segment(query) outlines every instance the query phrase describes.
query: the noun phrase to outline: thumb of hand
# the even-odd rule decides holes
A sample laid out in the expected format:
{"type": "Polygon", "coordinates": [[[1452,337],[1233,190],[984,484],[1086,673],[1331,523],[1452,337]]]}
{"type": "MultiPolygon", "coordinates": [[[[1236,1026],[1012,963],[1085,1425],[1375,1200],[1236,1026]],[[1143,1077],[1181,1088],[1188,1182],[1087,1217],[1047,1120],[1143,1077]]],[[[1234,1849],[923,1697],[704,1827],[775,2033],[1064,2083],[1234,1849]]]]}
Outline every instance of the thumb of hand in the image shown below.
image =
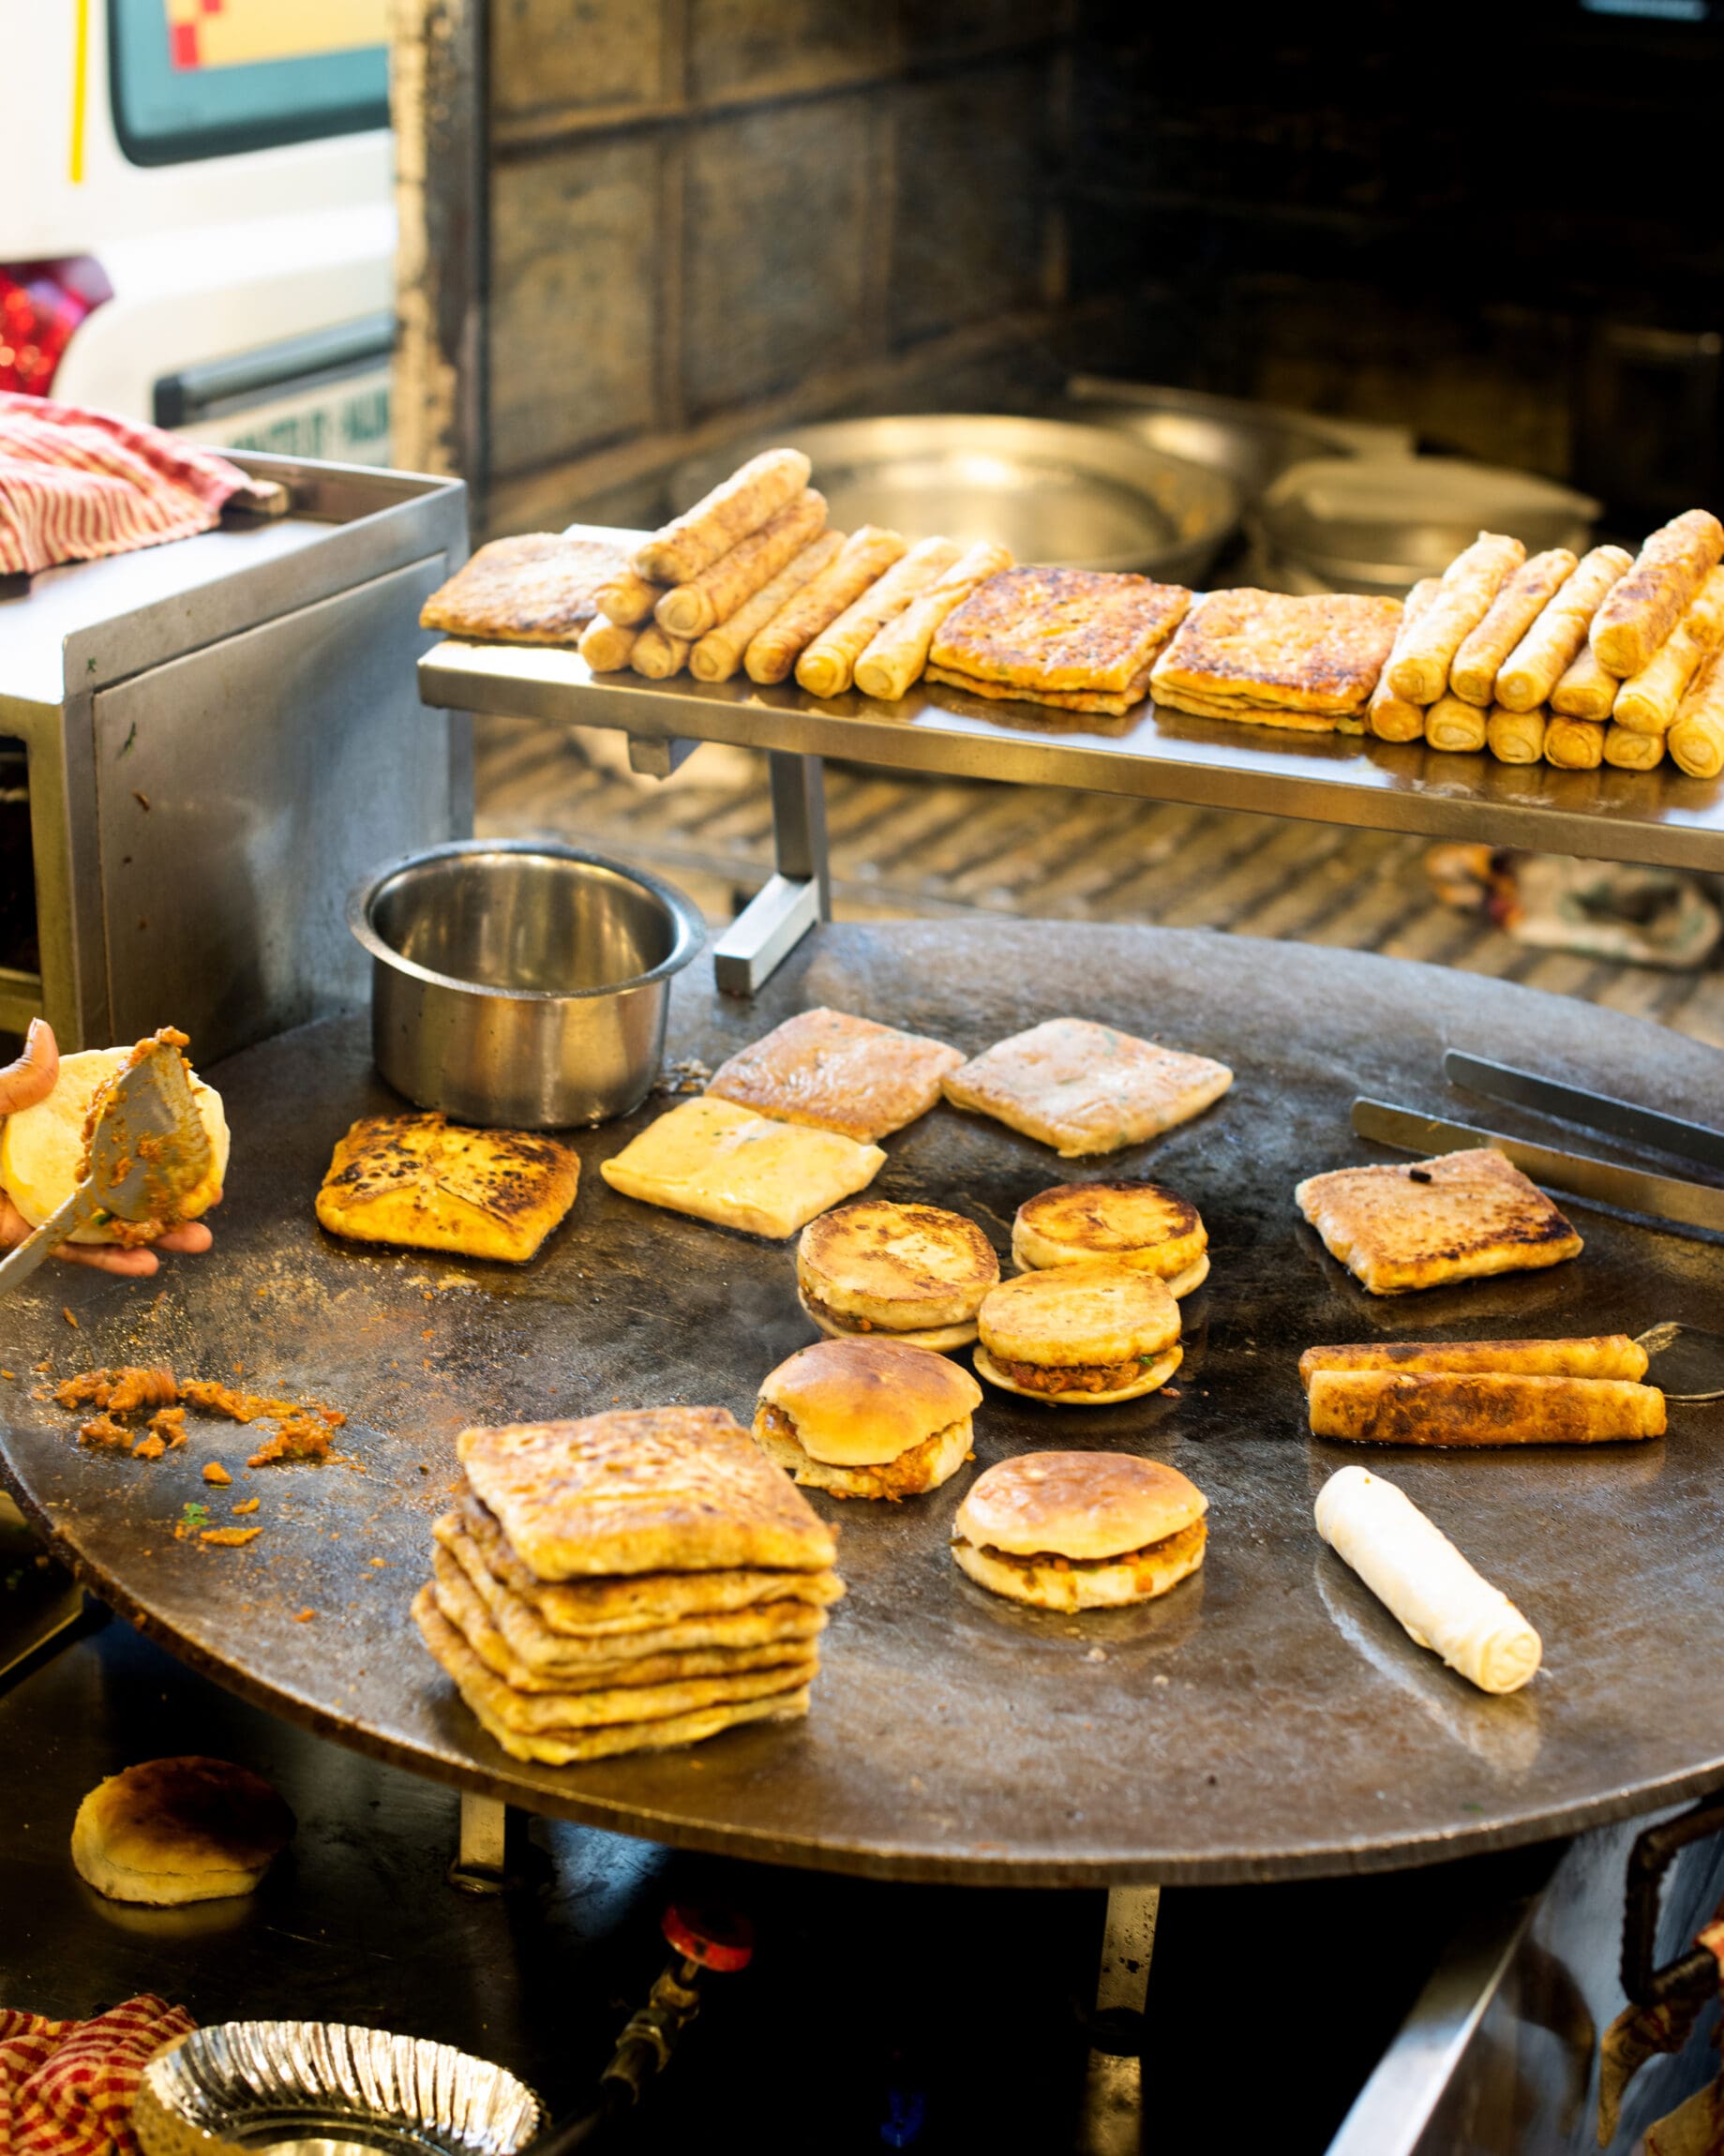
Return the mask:
{"type": "Polygon", "coordinates": [[[38,1103],[52,1091],[58,1073],[59,1061],[57,1046],[52,1027],[39,1017],[30,1024],[22,1055],[17,1060],[0,1070],[0,1118],[38,1103]]]}

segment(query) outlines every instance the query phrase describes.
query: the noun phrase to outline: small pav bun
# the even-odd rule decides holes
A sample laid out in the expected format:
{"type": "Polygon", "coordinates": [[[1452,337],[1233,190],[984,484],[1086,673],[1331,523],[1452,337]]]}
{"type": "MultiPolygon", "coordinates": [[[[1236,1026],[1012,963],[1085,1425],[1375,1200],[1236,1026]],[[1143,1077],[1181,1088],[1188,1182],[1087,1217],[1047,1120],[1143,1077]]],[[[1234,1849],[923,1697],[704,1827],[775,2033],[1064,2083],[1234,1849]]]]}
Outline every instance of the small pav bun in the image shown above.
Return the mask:
{"type": "Polygon", "coordinates": [[[896,1498],[922,1493],[948,1480],[970,1453],[973,1411],[983,1396],[972,1375],[940,1354],[897,1340],[847,1338],[823,1340],[798,1352],[767,1376],[760,1388],[754,1426],[756,1443],[801,1483],[844,1496],[896,1498]]]}
{"type": "Polygon", "coordinates": [[[975,1315],[984,1296],[999,1282],[998,1262],[985,1235],[974,1220],[939,1207],[867,1197],[819,1216],[802,1229],[796,1254],[797,1281],[804,1309],[814,1323],[832,1337],[885,1334],[912,1339],[914,1344],[941,1348],[961,1345],[976,1337],[975,1315]]]}
{"type": "Polygon", "coordinates": [[[1207,1235],[1195,1206],[1173,1191],[1147,1181],[1101,1181],[1058,1185],[1035,1194],[1018,1208],[1012,1229],[1012,1257],[1027,1271],[1104,1259],[1124,1264],[1165,1280],[1176,1296],[1188,1293],[1207,1275],[1207,1235]]]}
{"type": "Polygon", "coordinates": [[[82,1799],[72,1828],[71,1852],[76,1871],[97,1892],[113,1900],[168,1906],[243,1894],[253,1891],[294,1832],[294,1814],[268,1782],[232,1762],[193,1756],[142,1761],[105,1780],[82,1799]]]}
{"type": "Polygon", "coordinates": [[[1001,1388],[1064,1405],[1106,1406],[1158,1389],[1181,1363],[1179,1306],[1168,1284],[1141,1269],[1110,1259],[1053,1266],[1007,1280],[985,1298],[978,1314],[979,1343],[973,1358],[978,1373],[1001,1388]]]}
{"type": "Polygon", "coordinates": [[[953,1559],[967,1574],[992,1592],[1037,1606],[1065,1610],[1114,1606],[1149,1599],[1166,1591],[1203,1563],[1207,1498],[1181,1473],[1164,1463],[1111,1452],[1043,1452],[999,1461],[976,1479],[954,1516],[953,1559]]]}

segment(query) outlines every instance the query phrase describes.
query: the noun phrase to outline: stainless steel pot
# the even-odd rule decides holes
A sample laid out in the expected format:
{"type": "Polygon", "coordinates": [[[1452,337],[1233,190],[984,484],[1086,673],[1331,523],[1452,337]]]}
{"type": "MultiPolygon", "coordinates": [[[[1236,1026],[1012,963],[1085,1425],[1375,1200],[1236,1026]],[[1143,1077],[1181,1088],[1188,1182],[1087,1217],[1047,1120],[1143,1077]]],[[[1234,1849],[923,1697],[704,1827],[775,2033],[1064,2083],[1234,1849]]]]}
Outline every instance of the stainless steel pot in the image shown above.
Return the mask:
{"type": "Polygon", "coordinates": [[[348,900],[349,927],[372,958],[372,1033],[375,1062],[385,1080],[412,1101],[471,1122],[540,1129],[589,1124],[629,1113],[643,1100],[660,1067],[671,978],[697,955],[706,936],[700,914],[684,895],[655,876],[553,842],[478,840],[441,846],[397,860],[356,887],[348,900]]]}

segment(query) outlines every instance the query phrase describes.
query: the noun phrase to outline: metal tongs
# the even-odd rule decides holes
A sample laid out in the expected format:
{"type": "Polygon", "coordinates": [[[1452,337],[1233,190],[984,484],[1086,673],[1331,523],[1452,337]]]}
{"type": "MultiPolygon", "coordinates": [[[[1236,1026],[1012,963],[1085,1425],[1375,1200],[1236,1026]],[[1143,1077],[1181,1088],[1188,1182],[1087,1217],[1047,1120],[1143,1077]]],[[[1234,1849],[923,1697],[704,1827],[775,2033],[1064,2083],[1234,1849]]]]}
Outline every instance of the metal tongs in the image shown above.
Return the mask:
{"type": "Polygon", "coordinates": [[[192,1100],[185,1060],[172,1041],[157,1040],[112,1081],[97,1103],[84,1175],[68,1198],[0,1263],[0,1292],[22,1283],[75,1230],[111,1219],[157,1233],[180,1220],[182,1205],[209,1173],[214,1162],[210,1140],[192,1100]]]}
{"type": "MultiPolygon", "coordinates": [[[[1425,1156],[1458,1146],[1489,1146],[1501,1151],[1527,1176],[1542,1186],[1683,1228],[1724,1234],[1724,1186],[1665,1175],[1359,1097],[1353,1104],[1352,1124],[1357,1135],[1425,1156]]],[[[1450,1049],[1444,1056],[1445,1079],[1503,1103],[1527,1108],[1706,1167],[1724,1170],[1724,1132],[1644,1107],[1450,1049]]],[[[1707,1400],[1724,1398],[1724,1336],[1672,1322],[1656,1325],[1639,1339],[1650,1355],[1665,1356],[1658,1380],[1670,1400],[1707,1400]]]]}

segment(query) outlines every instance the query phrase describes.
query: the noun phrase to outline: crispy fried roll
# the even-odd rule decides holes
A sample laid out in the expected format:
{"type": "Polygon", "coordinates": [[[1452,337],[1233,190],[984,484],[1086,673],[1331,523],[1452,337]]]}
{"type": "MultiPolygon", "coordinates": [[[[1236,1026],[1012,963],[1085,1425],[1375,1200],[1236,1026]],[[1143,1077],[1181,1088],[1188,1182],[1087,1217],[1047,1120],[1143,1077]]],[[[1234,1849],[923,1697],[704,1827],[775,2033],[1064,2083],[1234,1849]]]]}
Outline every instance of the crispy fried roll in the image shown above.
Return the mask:
{"type": "Polygon", "coordinates": [[[1432,747],[1448,752],[1469,752],[1484,748],[1487,737],[1487,713],[1484,709],[1451,695],[1444,695],[1426,712],[1425,738],[1432,747]]]}
{"type": "Polygon", "coordinates": [[[1649,1366],[1646,1351],[1627,1335],[1565,1339],[1437,1342],[1415,1340],[1354,1343],[1311,1347],[1301,1355],[1298,1368],[1302,1385],[1308,1389],[1312,1376],[1322,1370],[1399,1370],[1412,1372],[1488,1373],[1616,1379],[1639,1383],[1649,1366]]]}
{"type": "Polygon", "coordinates": [[[653,617],[668,635],[690,639],[697,638],[733,616],[744,603],[767,585],[823,528],[828,511],[824,497],[812,488],[804,491],[689,582],[672,588],[657,601],[653,617]]]}
{"type": "Polygon", "coordinates": [[[796,681],[813,695],[839,695],[850,687],[855,663],[880,629],[899,616],[907,606],[956,561],[962,550],[957,542],[937,537],[921,541],[804,649],[796,665],[796,681]]]}
{"type": "Polygon", "coordinates": [[[1550,699],[1553,689],[1584,647],[1593,616],[1611,588],[1631,566],[1632,558],[1622,548],[1609,546],[1591,549],[1554,595],[1499,669],[1494,699],[1511,711],[1529,711],[1550,699]]]}
{"type": "Polygon", "coordinates": [[[762,685],[784,681],[802,650],[906,553],[907,542],[895,532],[867,524],[850,535],[837,558],[798,592],[754,638],[743,656],[748,678],[762,685]]]}
{"type": "Polygon", "coordinates": [[[1367,719],[1370,732],[1382,739],[1399,741],[1417,741],[1424,736],[1425,708],[1398,696],[1389,685],[1389,674],[1404,648],[1413,626],[1426,611],[1442,588],[1440,577],[1417,581],[1404,600],[1401,630],[1368,705],[1367,719]]]}
{"type": "Polygon", "coordinates": [[[603,614],[618,627],[636,627],[649,620],[665,588],[641,576],[631,567],[625,567],[596,589],[594,595],[603,614]]]}
{"type": "Polygon", "coordinates": [[[1013,565],[1010,549],[995,542],[980,542],[964,553],[898,616],[879,629],[855,665],[854,685],[865,695],[889,700],[900,699],[923,670],[936,631],[952,612],[989,577],[1013,565]]]}
{"type": "Polygon", "coordinates": [[[689,669],[697,679],[707,681],[729,680],[740,668],[748,644],[808,582],[839,556],[846,534],[827,530],[810,543],[765,586],[726,620],[697,641],[690,654],[689,669]]]}
{"type": "Polygon", "coordinates": [[[1350,1370],[1312,1371],[1307,1387],[1312,1434],[1341,1441],[1434,1446],[1582,1444],[1642,1440],[1665,1433],[1665,1396],[1656,1387],[1615,1379],[1512,1373],[1350,1370]]]}
{"type": "Polygon", "coordinates": [[[1582,647],[1551,693],[1550,704],[1552,714],[1566,718],[1600,721],[1609,718],[1620,683],[1599,665],[1588,643],[1582,647]]]}
{"type": "Polygon", "coordinates": [[[802,493],[811,475],[810,460],[800,451],[781,447],[757,455],[681,517],[652,534],[635,554],[632,564],[640,576],[665,586],[687,583],[802,493]]]}
{"type": "Polygon", "coordinates": [[[1697,678],[1685,697],[1667,738],[1669,752],[1685,773],[1699,778],[1716,778],[1724,768],[1724,646],[1704,661],[1697,678]]]}
{"type": "Polygon", "coordinates": [[[1502,585],[1524,561],[1524,547],[1518,539],[1482,532],[1476,542],[1456,558],[1445,572],[1438,593],[1415,624],[1402,648],[1392,655],[1385,671],[1393,694],[1410,703],[1431,706],[1446,691],[1450,666],[1463,639],[1481,622],[1502,585]]]}
{"type": "Polygon", "coordinates": [[[675,676],[686,664],[691,649],[690,641],[667,635],[656,622],[652,622],[639,633],[630,656],[630,664],[634,671],[649,679],[660,680],[675,676]]]}
{"type": "Polygon", "coordinates": [[[1617,768],[1644,771],[1654,769],[1664,760],[1666,750],[1666,735],[1662,732],[1644,732],[1627,728],[1612,720],[1606,728],[1603,749],[1604,762],[1617,768]]]}
{"type": "Polygon", "coordinates": [[[1530,558],[1505,581],[1482,621],[1463,640],[1449,669],[1449,693],[1468,702],[1486,708],[1492,702],[1497,673],[1552,597],[1578,567],[1578,558],[1567,548],[1552,548],[1530,558]]]}
{"type": "Polygon", "coordinates": [[[579,655],[595,672],[614,671],[627,668],[639,634],[637,628],[619,624],[601,613],[583,631],[577,648],[579,655]]]}
{"type": "Polygon", "coordinates": [[[1724,527],[1711,513],[1696,509],[1677,517],[1648,537],[1628,574],[1612,588],[1596,615],[1588,636],[1598,664],[1617,678],[1628,678],[1648,665],[1692,603],[1705,576],[1724,556],[1724,527]]]}
{"type": "Polygon", "coordinates": [[[1546,728],[1544,742],[1545,761],[1563,769],[1586,770],[1598,768],[1602,761],[1606,726],[1600,722],[1564,716],[1552,716],[1546,728]]]}
{"type": "Polygon", "coordinates": [[[1542,760],[1548,715],[1541,705],[1527,711],[1509,711],[1499,703],[1492,706],[1487,719],[1486,744],[1499,760],[1512,764],[1532,764],[1542,760]]]}
{"type": "Polygon", "coordinates": [[[1674,722],[1681,702],[1705,657],[1724,640],[1724,567],[1709,571],[1689,608],[1665,643],[1643,668],[1622,683],[1612,706],[1612,716],[1619,726],[1646,734],[1664,734],[1674,722]]]}

